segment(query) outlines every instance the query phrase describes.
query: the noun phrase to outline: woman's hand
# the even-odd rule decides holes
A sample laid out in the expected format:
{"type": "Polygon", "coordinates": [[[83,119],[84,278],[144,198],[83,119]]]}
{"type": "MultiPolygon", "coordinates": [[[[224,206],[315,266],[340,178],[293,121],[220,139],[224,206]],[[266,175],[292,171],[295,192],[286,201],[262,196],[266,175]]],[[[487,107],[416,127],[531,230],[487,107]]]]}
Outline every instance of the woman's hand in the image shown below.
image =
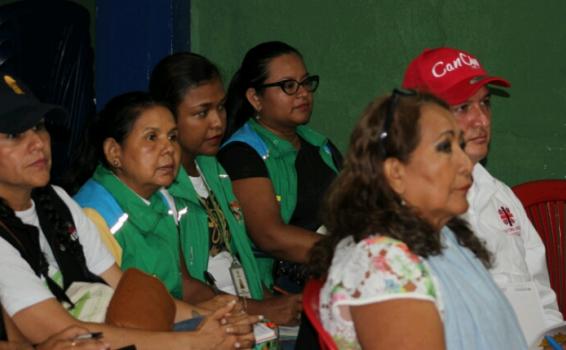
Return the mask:
{"type": "Polygon", "coordinates": [[[299,322],[302,309],[302,294],[292,294],[288,295],[274,296],[263,300],[258,303],[264,315],[268,320],[280,325],[290,326],[297,325],[299,322]]]}
{"type": "Polygon", "coordinates": [[[49,338],[44,342],[35,347],[36,349],[43,350],[57,350],[70,349],[93,350],[103,350],[110,349],[110,345],[98,339],[92,339],[74,340],[77,336],[88,333],[87,329],[77,326],[71,326],[49,338]]]}
{"type": "Polygon", "coordinates": [[[197,304],[196,306],[213,312],[225,306],[232,301],[236,301],[232,313],[237,313],[243,310],[243,306],[238,297],[232,295],[226,294],[219,294],[208,300],[204,302],[197,304]]]}
{"type": "Polygon", "coordinates": [[[243,349],[253,347],[255,341],[253,333],[253,325],[260,320],[260,316],[250,316],[241,312],[235,313],[234,309],[237,301],[233,300],[231,302],[216,311],[205,319],[197,331],[201,340],[198,345],[201,349],[232,349],[236,348],[243,349]]]}
{"type": "Polygon", "coordinates": [[[242,311],[237,313],[233,313],[227,317],[227,325],[229,326],[228,330],[230,334],[235,335],[237,339],[237,343],[239,344],[241,348],[253,348],[255,343],[255,339],[253,331],[253,325],[263,319],[263,316],[253,316],[249,315],[242,311]]]}

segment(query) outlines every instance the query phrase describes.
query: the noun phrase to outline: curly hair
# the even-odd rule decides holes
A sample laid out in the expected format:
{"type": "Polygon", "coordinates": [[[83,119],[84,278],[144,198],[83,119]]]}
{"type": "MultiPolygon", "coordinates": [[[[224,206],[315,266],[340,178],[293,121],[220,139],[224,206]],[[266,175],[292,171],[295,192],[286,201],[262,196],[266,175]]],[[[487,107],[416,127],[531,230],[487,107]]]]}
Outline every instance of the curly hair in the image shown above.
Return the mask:
{"type": "MultiPolygon", "coordinates": [[[[417,209],[405,204],[400,197],[390,186],[384,173],[384,161],[389,157],[394,157],[403,163],[407,163],[410,156],[420,142],[420,120],[423,106],[433,104],[448,110],[446,103],[429,94],[414,93],[406,96],[391,96],[374,99],[366,109],[351,136],[348,152],[345,159],[344,168],[330,187],[323,208],[323,221],[330,234],[318,242],[311,251],[311,271],[318,276],[324,275],[330,266],[336,245],[344,238],[350,236],[357,242],[373,234],[383,234],[402,241],[416,254],[424,258],[440,254],[442,249],[439,231],[418,215],[417,209]],[[391,112],[389,131],[384,129],[386,117],[393,98],[397,98],[396,107],[391,112]],[[384,139],[382,135],[385,130],[388,136],[384,139]]],[[[465,221],[457,217],[450,220],[447,226],[453,230],[460,245],[468,247],[485,266],[490,266],[491,258],[483,244],[472,232],[465,221]]]]}

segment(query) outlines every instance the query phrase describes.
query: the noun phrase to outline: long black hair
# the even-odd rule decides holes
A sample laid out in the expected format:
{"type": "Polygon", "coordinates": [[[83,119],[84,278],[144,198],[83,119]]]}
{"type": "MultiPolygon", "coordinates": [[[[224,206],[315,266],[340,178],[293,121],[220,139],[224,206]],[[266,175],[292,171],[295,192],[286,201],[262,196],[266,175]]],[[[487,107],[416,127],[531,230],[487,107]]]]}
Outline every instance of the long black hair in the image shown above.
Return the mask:
{"type": "Polygon", "coordinates": [[[233,77],[228,88],[226,100],[227,122],[227,127],[225,139],[229,138],[232,134],[245,124],[248,119],[256,114],[253,107],[246,98],[246,92],[248,88],[254,88],[259,89],[258,87],[265,82],[269,75],[268,66],[273,59],[286,54],[294,54],[298,56],[302,59],[302,56],[298,50],[288,44],[278,41],[271,41],[262,43],[254,47],[247,52],[243,60],[241,65],[233,77]]]}
{"type": "MultiPolygon", "coordinates": [[[[375,99],[366,109],[351,135],[349,148],[343,169],[329,189],[323,211],[323,221],[330,233],[317,243],[313,248],[311,256],[311,264],[314,275],[324,275],[330,266],[336,245],[344,238],[350,236],[357,242],[373,234],[383,234],[404,242],[412,252],[422,257],[438,255],[443,250],[439,232],[420,216],[417,209],[405,204],[400,197],[390,186],[385,176],[383,165],[387,157],[394,157],[407,164],[411,155],[420,142],[420,122],[423,106],[432,104],[448,109],[446,103],[429,94],[415,94],[407,96],[400,97],[391,118],[387,117],[393,96],[375,99]],[[390,121],[385,143],[383,136],[386,118],[390,121]]],[[[452,229],[460,245],[468,247],[485,266],[490,266],[490,254],[464,221],[457,217],[450,220],[447,225],[452,229]]]]}
{"type": "Polygon", "coordinates": [[[165,57],[156,65],[151,74],[149,85],[149,91],[153,98],[168,106],[175,117],[177,117],[177,109],[179,105],[183,100],[187,92],[191,89],[214,80],[221,80],[221,76],[218,69],[215,64],[202,55],[186,52],[180,52],[165,57]]]}
{"type": "Polygon", "coordinates": [[[109,169],[113,168],[108,162],[104,153],[103,146],[104,141],[109,138],[113,138],[118,144],[122,144],[130,133],[134,124],[144,111],[157,106],[162,106],[168,109],[168,106],[152,98],[147,92],[137,91],[133,91],[116,96],[110,100],[91,122],[80,145],[80,147],[74,158],[72,170],[68,177],[66,190],[71,193],[75,193],[93,174],[98,164],[101,164],[109,169]]]}

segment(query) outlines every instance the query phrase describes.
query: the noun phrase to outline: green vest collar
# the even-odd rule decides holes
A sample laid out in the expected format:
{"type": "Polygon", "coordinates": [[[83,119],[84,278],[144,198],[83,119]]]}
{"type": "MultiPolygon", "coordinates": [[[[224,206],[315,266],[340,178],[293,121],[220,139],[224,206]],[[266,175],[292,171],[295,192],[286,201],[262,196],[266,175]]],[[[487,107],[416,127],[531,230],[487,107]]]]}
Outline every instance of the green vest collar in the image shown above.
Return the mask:
{"type": "MultiPolygon", "coordinates": [[[[101,165],[96,168],[93,179],[99,183],[111,193],[124,212],[128,213],[128,222],[137,227],[140,232],[144,234],[150,234],[154,232],[160,220],[171,215],[162,195],[157,190],[149,199],[149,205],[136,193],[126,185],[108,169],[101,165]]],[[[173,218],[171,217],[172,224],[175,225],[173,218]]]]}
{"type": "MultiPolygon", "coordinates": [[[[266,128],[261,125],[254,119],[250,119],[248,123],[254,131],[258,133],[264,140],[270,144],[269,150],[272,155],[277,157],[290,152],[296,152],[296,150],[290,142],[281,138],[266,128]]],[[[297,134],[303,139],[309,143],[319,148],[325,146],[329,140],[326,137],[310,128],[302,125],[297,127],[297,134]]]]}

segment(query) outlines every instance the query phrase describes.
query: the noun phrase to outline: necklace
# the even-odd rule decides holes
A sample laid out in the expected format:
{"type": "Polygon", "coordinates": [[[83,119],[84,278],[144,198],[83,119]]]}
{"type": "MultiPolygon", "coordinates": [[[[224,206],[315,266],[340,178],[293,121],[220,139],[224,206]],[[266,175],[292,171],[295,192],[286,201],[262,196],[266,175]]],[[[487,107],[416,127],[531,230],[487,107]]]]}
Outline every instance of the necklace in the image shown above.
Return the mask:
{"type": "MultiPolygon", "coordinates": [[[[199,173],[205,188],[208,193],[208,198],[202,198],[199,194],[198,198],[199,202],[206,212],[208,217],[210,228],[210,240],[213,247],[224,246],[227,251],[233,256],[231,244],[231,235],[229,230],[227,221],[222,209],[219,204],[214,193],[207,184],[202,174],[199,169],[199,173]]],[[[220,250],[215,253],[220,252],[220,250]]]]}

